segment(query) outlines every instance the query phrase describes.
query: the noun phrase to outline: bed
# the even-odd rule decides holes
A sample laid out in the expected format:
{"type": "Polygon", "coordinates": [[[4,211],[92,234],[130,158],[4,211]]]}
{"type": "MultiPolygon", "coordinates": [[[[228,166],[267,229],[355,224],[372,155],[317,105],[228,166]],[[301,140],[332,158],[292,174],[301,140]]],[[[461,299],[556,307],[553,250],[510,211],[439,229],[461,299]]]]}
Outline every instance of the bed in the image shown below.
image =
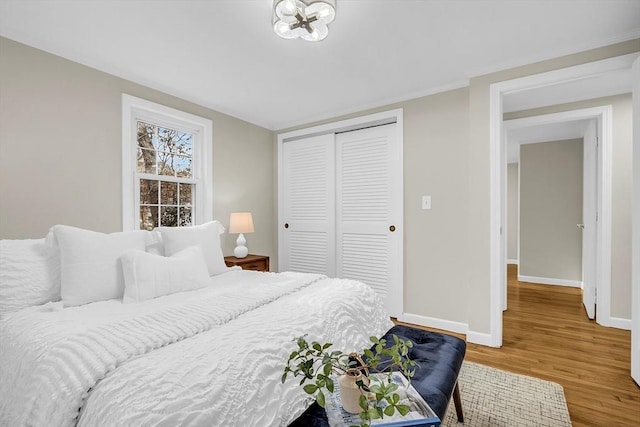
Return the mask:
{"type": "Polygon", "coordinates": [[[145,243],[132,250],[130,236],[92,235],[87,230],[54,227],[46,240],[0,242],[0,425],[25,426],[178,426],[287,426],[313,402],[293,379],[281,385],[280,377],[295,337],[307,334],[310,339],[330,342],[346,352],[367,348],[370,335],[382,336],[392,325],[373,289],[360,282],[292,272],[274,273],[248,271],[220,266],[219,224],[205,225],[187,236],[158,233],[161,241],[136,232],[145,243]],[[123,278],[125,287],[112,286],[114,294],[104,294],[104,288],[123,278]],[[107,258],[117,274],[90,257],[107,258]],[[122,292],[118,297],[85,302],[96,297],[91,292],[102,292],[100,299],[122,292]],[[209,261],[204,254],[217,258],[212,276],[209,261]],[[199,261],[180,271],[186,259],[199,261]],[[100,287],[86,294],[96,281],[100,287]],[[135,275],[137,288],[129,285],[135,275]],[[192,271],[201,271],[201,275],[191,277],[192,271]],[[178,258],[188,250],[191,255],[178,258]]]}

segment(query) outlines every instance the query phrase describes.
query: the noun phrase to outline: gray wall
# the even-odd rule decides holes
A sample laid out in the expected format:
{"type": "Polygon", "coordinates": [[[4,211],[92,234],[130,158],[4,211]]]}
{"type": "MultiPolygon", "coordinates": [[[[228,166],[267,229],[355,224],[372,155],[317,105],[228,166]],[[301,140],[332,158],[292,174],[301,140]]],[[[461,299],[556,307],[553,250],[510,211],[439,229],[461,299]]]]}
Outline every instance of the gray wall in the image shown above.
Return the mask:
{"type": "Polygon", "coordinates": [[[627,319],[631,318],[631,224],[632,164],[632,104],[631,93],[615,96],[607,97],[505,114],[505,120],[520,118],[606,105],[612,105],[613,136],[612,157],[612,212],[611,293],[611,303],[610,312],[612,317],[616,318],[627,319]]]}
{"type": "Polygon", "coordinates": [[[548,279],[575,281],[582,281],[582,234],[575,224],[582,223],[583,195],[583,139],[558,141],[520,145],[520,242],[519,275],[548,279]]]}
{"type": "Polygon", "coordinates": [[[276,134],[396,108],[403,108],[404,114],[404,283],[404,311],[410,314],[466,324],[468,320],[466,295],[467,289],[467,270],[461,267],[467,257],[465,220],[467,213],[468,186],[466,155],[468,148],[468,88],[454,90],[308,124],[303,126],[276,131],[276,134]],[[421,195],[432,195],[432,210],[421,210],[421,195]]]}
{"type": "Polygon", "coordinates": [[[519,171],[519,167],[518,163],[512,163],[507,165],[507,260],[518,260],[518,237],[519,233],[518,226],[519,215],[518,202],[518,193],[519,181],[518,177],[519,171]]]}
{"type": "MultiPolygon", "coordinates": [[[[227,226],[230,211],[245,210],[253,212],[256,232],[247,236],[248,246],[253,253],[276,255],[273,225],[275,220],[273,201],[274,153],[273,132],[243,121],[9,40],[0,37],[0,238],[43,238],[50,226],[61,223],[104,232],[114,232],[122,229],[121,118],[121,94],[125,93],[211,119],[213,123],[213,167],[214,217],[227,226]]],[[[232,254],[235,237],[227,234],[223,238],[224,254],[232,254]]]]}
{"type": "MultiPolygon", "coordinates": [[[[247,236],[250,251],[272,255],[274,266],[277,244],[275,205],[276,176],[274,158],[275,137],[273,132],[199,106],[4,39],[0,39],[0,186],[0,238],[40,237],[55,223],[65,223],[103,231],[115,231],[121,228],[120,113],[120,93],[124,92],[214,120],[214,215],[227,223],[229,211],[245,209],[254,211],[257,232],[247,236]],[[80,125],[80,132],[68,132],[80,125]]],[[[405,189],[405,309],[415,314],[468,324],[471,331],[482,334],[490,331],[489,293],[489,87],[492,83],[638,51],[638,40],[626,42],[473,78],[468,87],[335,118],[324,122],[400,107],[405,109],[404,135],[405,189]],[[421,194],[433,195],[433,211],[420,211],[421,194]]],[[[617,303],[629,301],[630,293],[624,286],[612,290],[612,315],[628,319],[629,310],[617,303]]],[[[234,236],[225,236],[225,253],[232,253],[234,236]]]]}

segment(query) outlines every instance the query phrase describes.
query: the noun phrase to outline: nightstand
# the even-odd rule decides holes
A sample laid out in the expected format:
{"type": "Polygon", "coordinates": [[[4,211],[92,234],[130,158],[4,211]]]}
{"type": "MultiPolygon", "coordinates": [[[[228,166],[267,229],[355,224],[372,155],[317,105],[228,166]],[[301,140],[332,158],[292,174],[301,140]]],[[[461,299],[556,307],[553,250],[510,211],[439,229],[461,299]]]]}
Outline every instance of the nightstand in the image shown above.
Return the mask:
{"type": "Polygon", "coordinates": [[[248,254],[245,258],[237,258],[234,256],[228,256],[224,257],[225,263],[228,267],[235,266],[239,266],[243,269],[246,270],[263,271],[268,272],[270,267],[269,266],[269,257],[261,255],[248,254]]]}

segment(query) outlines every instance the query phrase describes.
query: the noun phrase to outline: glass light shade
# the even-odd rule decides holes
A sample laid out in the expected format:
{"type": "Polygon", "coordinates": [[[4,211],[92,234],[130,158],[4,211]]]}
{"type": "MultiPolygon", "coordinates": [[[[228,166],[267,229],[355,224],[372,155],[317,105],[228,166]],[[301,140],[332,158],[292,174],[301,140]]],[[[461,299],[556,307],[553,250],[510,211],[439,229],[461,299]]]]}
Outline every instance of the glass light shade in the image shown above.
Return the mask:
{"type": "Polygon", "coordinates": [[[231,213],[230,218],[229,233],[250,233],[254,232],[254,226],[252,218],[252,214],[249,212],[241,212],[237,213],[231,213]]]}
{"type": "Polygon", "coordinates": [[[336,10],[335,5],[337,0],[274,0],[274,9],[273,20],[274,32],[279,36],[283,38],[290,39],[299,37],[307,41],[320,41],[327,37],[328,33],[328,24],[335,20],[336,10]]]}

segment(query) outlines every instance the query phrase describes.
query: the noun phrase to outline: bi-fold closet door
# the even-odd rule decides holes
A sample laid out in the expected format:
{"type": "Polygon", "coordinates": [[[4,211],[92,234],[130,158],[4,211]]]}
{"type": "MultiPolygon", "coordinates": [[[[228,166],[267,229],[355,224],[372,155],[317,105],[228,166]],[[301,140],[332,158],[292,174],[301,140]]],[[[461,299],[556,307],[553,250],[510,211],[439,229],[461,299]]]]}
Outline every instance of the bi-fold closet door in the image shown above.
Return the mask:
{"type": "Polygon", "coordinates": [[[283,163],[280,167],[284,184],[282,198],[282,230],[280,270],[322,273],[328,276],[359,280],[371,286],[382,298],[391,316],[400,315],[402,292],[402,210],[403,196],[402,173],[402,150],[397,123],[334,134],[326,134],[283,142],[283,163]]]}

